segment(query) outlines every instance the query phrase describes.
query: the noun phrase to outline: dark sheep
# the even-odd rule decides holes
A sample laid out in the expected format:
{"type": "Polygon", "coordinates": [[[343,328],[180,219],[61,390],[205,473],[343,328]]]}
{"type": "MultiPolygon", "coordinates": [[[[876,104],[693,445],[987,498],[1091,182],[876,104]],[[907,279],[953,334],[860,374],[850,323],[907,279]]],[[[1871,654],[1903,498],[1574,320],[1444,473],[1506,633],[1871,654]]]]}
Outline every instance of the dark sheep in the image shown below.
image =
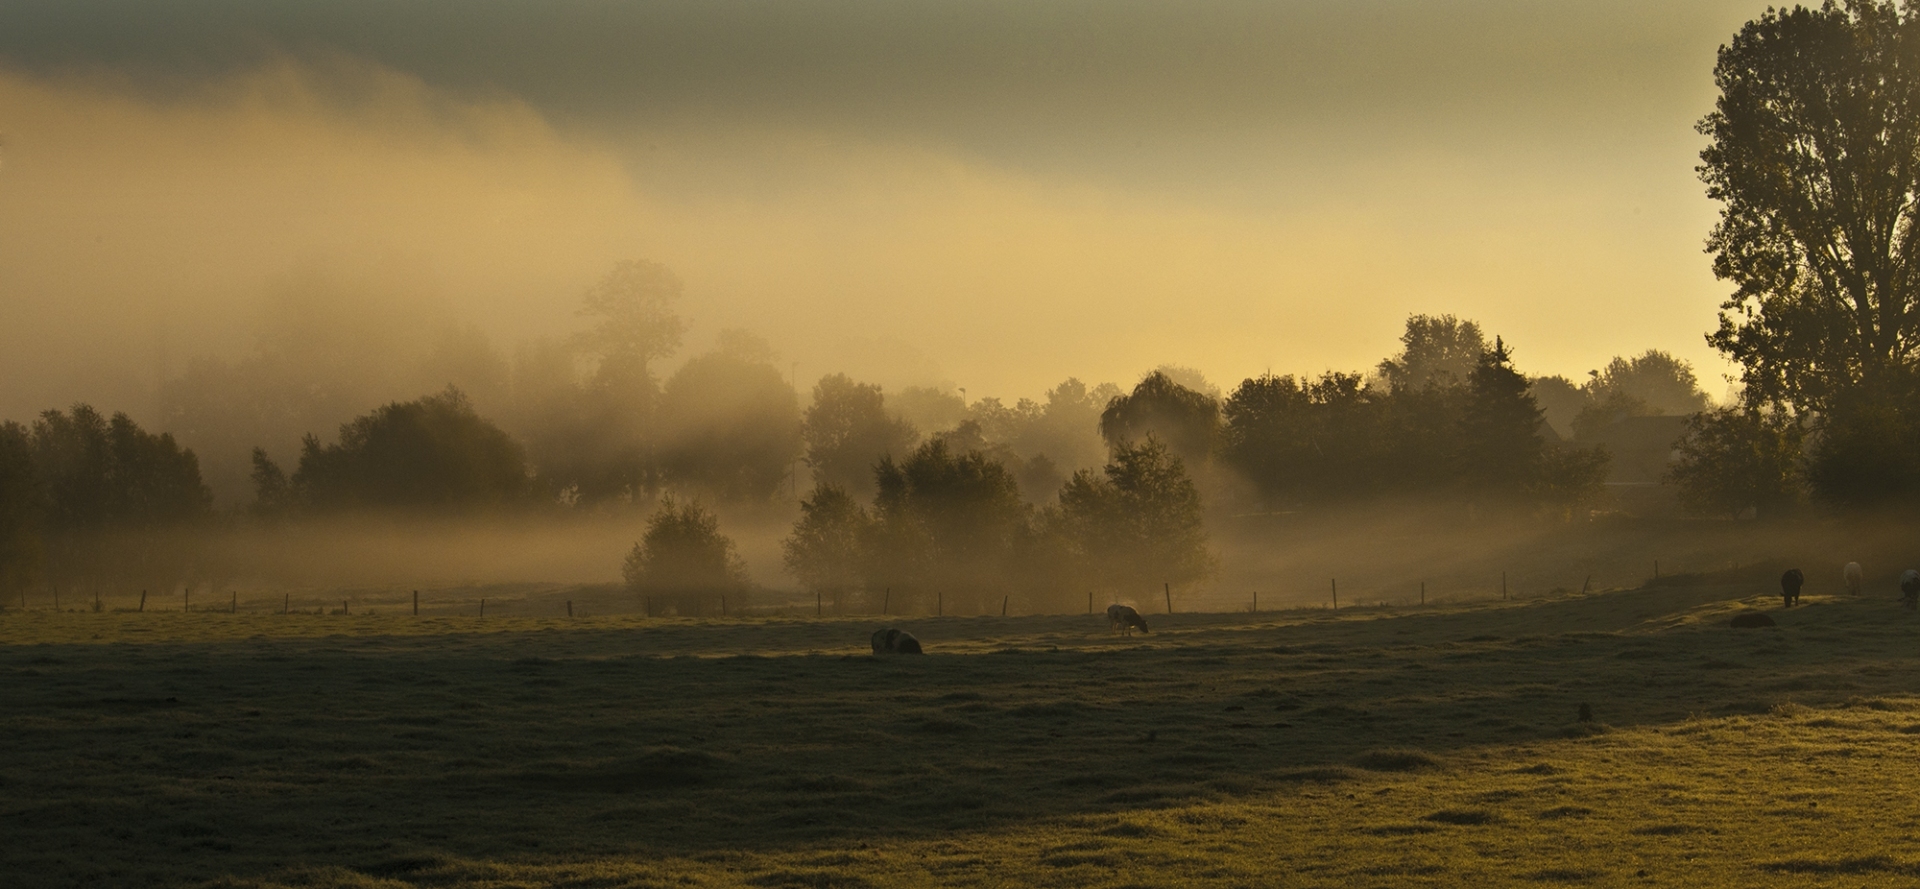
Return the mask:
{"type": "Polygon", "coordinates": [[[905,631],[894,628],[885,628],[874,633],[871,638],[874,655],[889,654],[924,654],[923,650],[917,638],[905,631]]]}
{"type": "Polygon", "coordinates": [[[1151,633],[1143,618],[1133,607],[1119,604],[1112,604],[1107,610],[1111,630],[1126,635],[1130,635],[1132,630],[1137,628],[1143,633],[1151,633]]]}
{"type": "Polygon", "coordinates": [[[1806,581],[1803,572],[1797,568],[1793,568],[1786,571],[1782,576],[1781,581],[1782,593],[1785,607],[1790,608],[1796,604],[1800,596],[1800,591],[1806,581]]]}
{"type": "Polygon", "coordinates": [[[1913,569],[1908,569],[1900,577],[1900,588],[1902,592],[1902,602],[1909,610],[1920,606],[1920,572],[1913,569]]]}
{"type": "Polygon", "coordinates": [[[1776,626],[1775,622],[1771,617],[1764,613],[1756,611],[1747,611],[1734,616],[1730,622],[1731,626],[1735,628],[1755,628],[1776,626]]]}

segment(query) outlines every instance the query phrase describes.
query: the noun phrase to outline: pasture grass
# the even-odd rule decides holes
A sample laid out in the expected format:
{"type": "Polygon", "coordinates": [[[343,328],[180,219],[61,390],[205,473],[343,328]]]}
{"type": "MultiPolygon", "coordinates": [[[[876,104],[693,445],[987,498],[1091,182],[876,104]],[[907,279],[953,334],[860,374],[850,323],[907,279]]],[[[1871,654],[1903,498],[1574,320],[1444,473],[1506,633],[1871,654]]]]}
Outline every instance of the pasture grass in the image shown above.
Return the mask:
{"type": "Polygon", "coordinates": [[[1101,616],[896,619],[929,647],[927,657],[871,658],[866,645],[878,619],[655,620],[90,612],[0,613],[0,883],[11,886],[363,887],[1402,886],[1896,886],[1919,880],[1920,617],[1885,599],[1809,598],[1789,612],[1751,585],[1699,583],[1431,608],[1155,616],[1150,636],[1111,637],[1101,616]],[[1779,626],[1735,631],[1725,620],[1748,607],[1769,611],[1779,626]]]}

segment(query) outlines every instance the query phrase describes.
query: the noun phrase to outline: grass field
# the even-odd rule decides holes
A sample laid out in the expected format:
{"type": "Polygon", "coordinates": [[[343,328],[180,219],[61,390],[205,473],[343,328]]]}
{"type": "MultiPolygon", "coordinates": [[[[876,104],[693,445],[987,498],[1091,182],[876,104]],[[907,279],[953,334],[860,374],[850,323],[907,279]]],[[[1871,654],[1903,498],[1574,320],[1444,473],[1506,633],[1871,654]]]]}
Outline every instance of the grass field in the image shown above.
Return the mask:
{"type": "Polygon", "coordinates": [[[876,659],[865,652],[877,619],[415,618],[391,611],[369,614],[0,613],[0,883],[9,886],[667,887],[672,886],[1459,886],[1463,885],[1908,886],[1920,879],[1920,616],[1885,598],[1813,598],[1786,612],[1763,580],[1692,584],[1423,608],[1154,616],[1151,636],[1112,637],[1098,616],[897,619],[929,647],[928,657],[876,659]],[[1769,610],[1779,627],[1734,631],[1726,619],[1747,606],[1769,610]]]}

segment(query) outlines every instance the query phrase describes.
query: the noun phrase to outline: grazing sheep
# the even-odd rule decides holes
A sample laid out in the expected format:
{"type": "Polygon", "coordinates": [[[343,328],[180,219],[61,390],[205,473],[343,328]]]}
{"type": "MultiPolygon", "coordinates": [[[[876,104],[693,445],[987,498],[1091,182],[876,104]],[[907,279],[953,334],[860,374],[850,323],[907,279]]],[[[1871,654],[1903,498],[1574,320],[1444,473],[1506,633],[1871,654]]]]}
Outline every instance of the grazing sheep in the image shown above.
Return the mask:
{"type": "Polygon", "coordinates": [[[1730,625],[1735,628],[1758,628],[1775,626],[1776,622],[1765,613],[1756,611],[1745,611],[1734,616],[1730,621],[1730,625]]]}
{"type": "Polygon", "coordinates": [[[922,648],[918,640],[908,632],[894,628],[885,628],[874,633],[871,638],[874,655],[889,654],[924,654],[922,648]]]}
{"type": "Polygon", "coordinates": [[[1133,629],[1137,629],[1143,633],[1150,633],[1147,624],[1138,612],[1130,606],[1114,604],[1107,609],[1107,613],[1112,631],[1130,636],[1133,629]]]}
{"type": "Polygon", "coordinates": [[[1913,569],[1908,569],[1900,577],[1900,588],[1902,592],[1902,602],[1909,610],[1920,606],[1920,572],[1913,569]]]}
{"type": "Polygon", "coordinates": [[[1782,576],[1781,581],[1782,591],[1785,607],[1790,608],[1794,606],[1800,596],[1800,591],[1804,584],[1805,580],[1803,572],[1797,568],[1788,569],[1782,576]]]}
{"type": "Polygon", "coordinates": [[[1863,568],[1858,562],[1848,562],[1843,570],[1843,576],[1844,582],[1850,594],[1855,596],[1860,595],[1863,583],[1863,568]]]}

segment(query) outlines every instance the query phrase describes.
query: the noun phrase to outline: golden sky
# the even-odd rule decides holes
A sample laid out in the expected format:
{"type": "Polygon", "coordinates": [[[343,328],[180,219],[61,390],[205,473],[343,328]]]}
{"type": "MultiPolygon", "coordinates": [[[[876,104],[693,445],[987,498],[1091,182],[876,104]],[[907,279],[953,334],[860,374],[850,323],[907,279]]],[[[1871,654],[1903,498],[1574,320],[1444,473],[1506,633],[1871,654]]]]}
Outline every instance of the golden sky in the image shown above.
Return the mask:
{"type": "Polygon", "coordinates": [[[948,382],[979,396],[1034,397],[1067,376],[1129,384],[1158,363],[1193,365],[1227,390],[1247,375],[1365,369],[1392,352],[1406,314],[1458,313],[1513,343],[1523,371],[1580,377],[1612,356],[1660,347],[1693,361],[1711,395],[1728,369],[1702,342],[1727,287],[1713,280],[1701,244],[1717,212],[1692,173],[1702,141],[1691,126],[1712,107],[1714,50],[1764,3],[1345,2],[607,2],[125,2],[22,0],[0,14],[0,418],[80,401],[139,412],[157,382],[199,355],[235,357],[250,349],[277,283],[305,268],[336,268],[368,290],[367,304],[415,324],[474,323],[500,346],[573,328],[579,293],[621,258],[657,259],[685,278],[690,354],[731,326],[763,335],[806,382],[837,370],[892,386],[948,382]]]}

